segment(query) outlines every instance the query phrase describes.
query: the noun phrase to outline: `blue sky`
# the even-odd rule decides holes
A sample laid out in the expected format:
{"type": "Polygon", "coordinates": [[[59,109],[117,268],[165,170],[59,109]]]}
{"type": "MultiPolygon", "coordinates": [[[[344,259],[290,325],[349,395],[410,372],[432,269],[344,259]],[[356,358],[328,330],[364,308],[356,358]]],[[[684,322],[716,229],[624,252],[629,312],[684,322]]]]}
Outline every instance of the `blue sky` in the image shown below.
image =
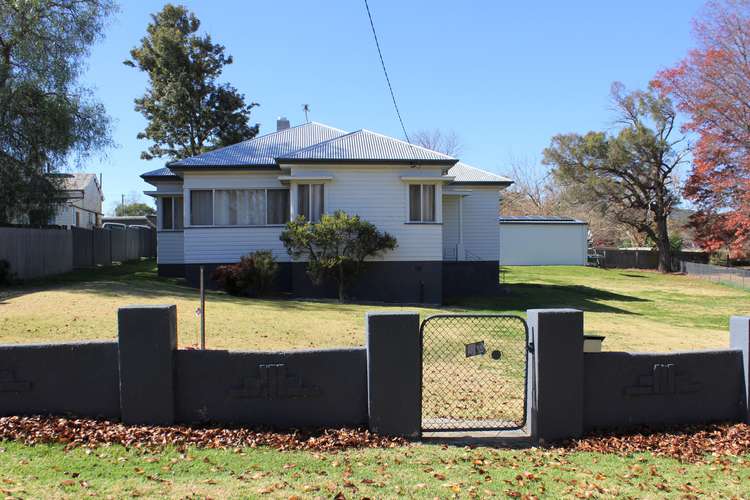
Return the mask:
{"type": "MultiPolygon", "coordinates": [[[[462,161],[499,173],[508,173],[511,158],[536,162],[554,134],[610,128],[611,124],[608,96],[611,81],[620,80],[630,88],[645,86],[657,70],[677,62],[692,47],[691,21],[704,3],[696,0],[611,2],[607,1],[515,1],[369,0],[390,75],[408,132],[437,128],[456,131],[463,146],[462,161]]],[[[182,2],[202,20],[202,27],[236,59],[223,76],[244,94],[247,100],[262,103],[253,113],[252,120],[261,124],[261,133],[274,131],[277,116],[286,115],[294,125],[304,121],[302,103],[311,105],[311,119],[347,130],[366,128],[397,137],[402,136],[385,83],[362,0],[286,1],[197,0],[182,2]]],[[[142,73],[121,63],[144,34],[150,13],[159,11],[163,2],[126,1],[107,30],[106,38],[94,47],[82,83],[91,86],[114,120],[113,138],[117,146],[108,151],[105,158],[92,158],[83,170],[103,174],[106,213],[112,210],[122,194],[140,193],[150,187],[139,178],[140,173],[162,167],[166,160],[139,160],[146,143],[135,138],[146,122],[133,108],[133,99],[143,93],[147,82],[142,73]]]]}

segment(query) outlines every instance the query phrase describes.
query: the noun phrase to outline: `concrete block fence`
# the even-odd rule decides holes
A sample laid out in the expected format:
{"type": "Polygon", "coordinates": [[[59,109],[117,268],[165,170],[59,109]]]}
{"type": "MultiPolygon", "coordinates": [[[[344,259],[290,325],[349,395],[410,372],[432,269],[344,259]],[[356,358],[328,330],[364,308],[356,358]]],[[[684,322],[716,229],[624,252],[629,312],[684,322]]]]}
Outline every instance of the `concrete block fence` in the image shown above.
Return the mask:
{"type": "MultiPolygon", "coordinates": [[[[117,419],[129,424],[213,423],[284,428],[366,426],[379,434],[419,438],[421,434],[421,387],[422,383],[420,319],[417,313],[367,313],[366,318],[366,347],[354,348],[265,352],[177,350],[176,307],[170,306],[129,306],[118,310],[118,341],[36,345],[0,345],[0,415],[48,414],[117,419]]],[[[646,424],[688,424],[721,421],[749,421],[750,317],[732,317],[729,348],[723,350],[668,353],[583,352],[583,312],[569,309],[528,310],[530,338],[528,429],[533,441],[550,442],[579,436],[593,430],[622,428],[646,424]]]]}

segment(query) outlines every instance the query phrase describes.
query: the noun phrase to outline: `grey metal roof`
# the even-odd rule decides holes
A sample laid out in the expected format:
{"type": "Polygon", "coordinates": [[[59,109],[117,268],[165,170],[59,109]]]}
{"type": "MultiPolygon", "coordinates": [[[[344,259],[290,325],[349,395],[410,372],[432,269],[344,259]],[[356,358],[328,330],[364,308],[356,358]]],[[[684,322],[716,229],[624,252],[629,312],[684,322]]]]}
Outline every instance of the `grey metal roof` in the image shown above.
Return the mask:
{"type": "Polygon", "coordinates": [[[343,162],[347,161],[398,162],[419,162],[455,164],[458,160],[447,155],[364,129],[362,129],[300,150],[283,155],[277,158],[280,163],[302,161],[330,161],[343,162]]]}
{"type": "Polygon", "coordinates": [[[175,175],[167,166],[162,168],[158,169],[141,174],[141,178],[165,178],[163,179],[172,178],[179,179],[179,176],[175,175]]]}
{"type": "Polygon", "coordinates": [[[315,121],[258,137],[196,156],[171,163],[166,167],[147,172],[140,176],[145,179],[181,179],[174,171],[188,170],[192,168],[245,168],[258,167],[263,168],[276,167],[278,163],[313,162],[344,162],[348,161],[382,163],[412,162],[441,164],[451,167],[447,175],[455,177],[454,184],[473,184],[506,185],[513,183],[511,179],[465,164],[447,155],[364,129],[350,133],[315,121]]]}
{"type": "Polygon", "coordinates": [[[501,216],[497,218],[500,223],[535,224],[587,224],[586,222],[569,217],[558,216],[523,215],[525,216],[501,216]]]}
{"type": "Polygon", "coordinates": [[[97,177],[95,174],[87,173],[74,173],[70,174],[66,174],[63,183],[63,189],[68,190],[84,190],[89,183],[94,182],[98,186],[97,177]]]}
{"type": "Polygon", "coordinates": [[[203,167],[276,166],[275,159],[301,149],[344,135],[345,131],[315,122],[312,122],[271,133],[192,157],[169,163],[170,168],[185,169],[196,167],[203,167]]]}
{"type": "Polygon", "coordinates": [[[453,183],[460,184],[480,183],[509,185],[513,182],[511,179],[474,167],[462,162],[458,162],[448,170],[448,176],[455,177],[453,183]]]}

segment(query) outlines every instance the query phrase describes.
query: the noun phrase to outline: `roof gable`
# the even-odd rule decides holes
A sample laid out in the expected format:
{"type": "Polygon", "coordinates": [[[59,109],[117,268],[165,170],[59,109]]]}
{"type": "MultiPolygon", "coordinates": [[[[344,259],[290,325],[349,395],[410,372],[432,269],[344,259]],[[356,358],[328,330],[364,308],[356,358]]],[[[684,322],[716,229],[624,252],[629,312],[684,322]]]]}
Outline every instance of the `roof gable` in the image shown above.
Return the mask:
{"type": "Polygon", "coordinates": [[[344,135],[345,131],[315,122],[308,123],[271,133],[218,149],[196,156],[176,161],[169,164],[169,168],[214,167],[261,166],[275,167],[277,157],[344,135]]]}
{"type": "Polygon", "coordinates": [[[65,176],[63,183],[63,189],[68,190],[83,190],[92,182],[98,187],[97,178],[95,174],[87,173],[73,173],[65,176]]]}
{"type": "Polygon", "coordinates": [[[459,161],[450,156],[367,130],[363,129],[344,135],[277,157],[278,162],[321,161],[335,161],[339,162],[348,161],[393,162],[429,162],[453,164],[459,161]]]}

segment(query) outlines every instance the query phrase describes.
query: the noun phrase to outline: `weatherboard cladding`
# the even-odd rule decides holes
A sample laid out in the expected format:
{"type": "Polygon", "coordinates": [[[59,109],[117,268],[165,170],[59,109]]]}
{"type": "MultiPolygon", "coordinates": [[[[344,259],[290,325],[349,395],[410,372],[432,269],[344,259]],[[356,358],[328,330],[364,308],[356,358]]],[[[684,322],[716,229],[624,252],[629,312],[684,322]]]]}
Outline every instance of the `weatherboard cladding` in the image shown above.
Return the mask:
{"type": "Polygon", "coordinates": [[[344,162],[423,162],[450,165],[448,176],[455,177],[453,184],[481,184],[504,185],[512,183],[510,179],[477,168],[458,161],[452,157],[367,130],[361,130],[349,133],[316,122],[312,122],[258,137],[196,156],[173,162],[169,166],[144,173],[140,176],[145,179],[158,180],[179,179],[172,169],[179,171],[197,168],[277,168],[277,163],[315,162],[319,161],[344,162]]]}

